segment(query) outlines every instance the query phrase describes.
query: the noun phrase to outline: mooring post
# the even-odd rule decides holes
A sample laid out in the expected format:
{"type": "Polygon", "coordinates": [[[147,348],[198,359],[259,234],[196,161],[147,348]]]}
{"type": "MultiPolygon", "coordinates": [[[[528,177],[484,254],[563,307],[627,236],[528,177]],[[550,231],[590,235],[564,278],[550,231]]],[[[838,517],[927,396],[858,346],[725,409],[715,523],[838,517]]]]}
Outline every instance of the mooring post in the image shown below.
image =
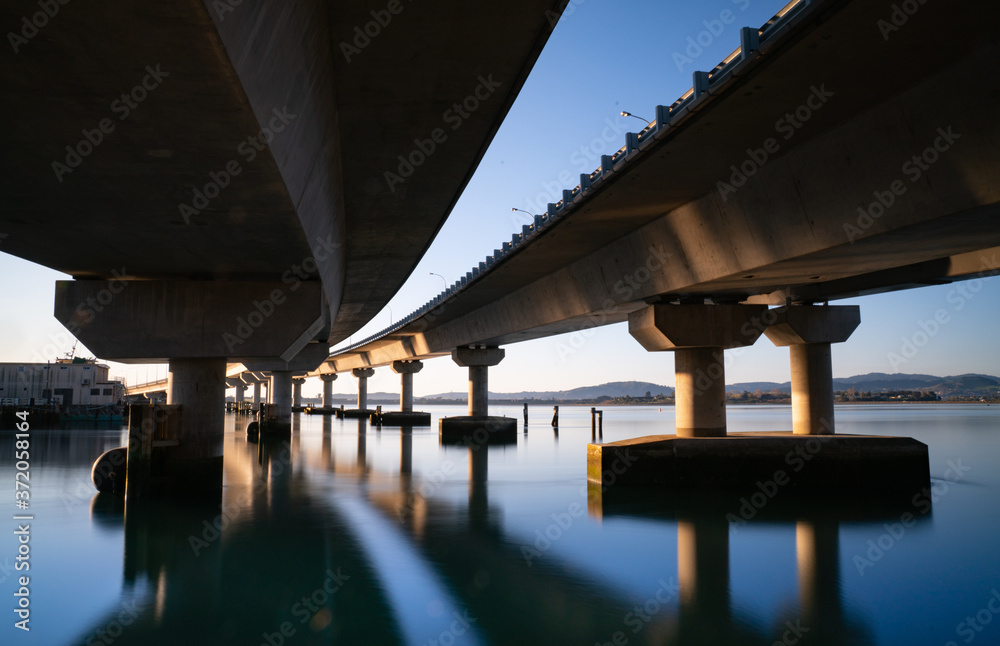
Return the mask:
{"type": "Polygon", "coordinates": [[[524,402],[523,407],[523,412],[524,422],[526,426],[528,422],[528,404],[524,402]]]}
{"type": "Polygon", "coordinates": [[[603,441],[603,410],[597,411],[598,419],[598,430],[599,438],[603,441]]]}
{"type": "Polygon", "coordinates": [[[554,408],[554,412],[552,421],[551,425],[554,427],[558,427],[559,423],[559,407],[557,404],[554,408]]]}

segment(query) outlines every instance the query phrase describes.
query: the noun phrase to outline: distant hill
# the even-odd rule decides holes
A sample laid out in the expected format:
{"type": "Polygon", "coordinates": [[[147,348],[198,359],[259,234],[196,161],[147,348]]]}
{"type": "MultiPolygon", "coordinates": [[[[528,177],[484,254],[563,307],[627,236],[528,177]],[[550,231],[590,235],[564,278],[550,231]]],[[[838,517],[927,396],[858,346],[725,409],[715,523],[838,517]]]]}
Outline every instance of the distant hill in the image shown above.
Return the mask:
{"type": "MultiPolygon", "coordinates": [[[[877,392],[896,390],[933,391],[943,397],[996,395],[1000,390],[1000,377],[978,374],[968,374],[944,377],[921,374],[900,374],[871,373],[845,378],[834,378],[834,391],[845,391],[853,388],[858,391],[877,392]]],[[[513,393],[490,393],[490,400],[537,401],[553,402],[597,400],[624,397],[645,397],[647,392],[653,396],[673,396],[674,388],[647,382],[627,381],[615,382],[558,391],[525,391],[513,393]]],[[[775,390],[785,393],[791,393],[790,383],[764,382],[743,382],[726,386],[727,392],[769,392],[775,390]]],[[[456,402],[467,402],[467,392],[457,391],[414,398],[416,402],[433,403],[437,401],[456,402]]],[[[368,395],[369,402],[375,404],[394,404],[399,402],[399,393],[375,392],[368,395]]],[[[339,393],[333,396],[336,403],[350,405],[356,402],[356,393],[339,393]]]]}
{"type": "MultiPolygon", "coordinates": [[[[497,393],[491,392],[489,396],[491,400],[506,400],[529,401],[533,400],[558,401],[590,400],[592,399],[622,397],[645,397],[648,393],[652,396],[662,395],[669,396],[673,395],[673,388],[647,382],[631,381],[627,382],[613,382],[595,386],[582,387],[560,391],[525,391],[513,393],[497,393]]],[[[416,400],[430,402],[437,399],[467,401],[467,392],[450,392],[415,398],[416,400]]]]}
{"type": "MultiPolygon", "coordinates": [[[[932,391],[943,396],[958,396],[981,395],[1000,391],[1000,378],[987,375],[971,374],[943,377],[921,374],[902,374],[871,373],[845,378],[834,378],[833,383],[835,391],[845,391],[853,388],[858,391],[875,392],[898,390],[932,391]]],[[[790,382],[781,383],[771,382],[745,382],[726,386],[727,392],[748,392],[777,390],[781,392],[791,392],[790,382]]]]}

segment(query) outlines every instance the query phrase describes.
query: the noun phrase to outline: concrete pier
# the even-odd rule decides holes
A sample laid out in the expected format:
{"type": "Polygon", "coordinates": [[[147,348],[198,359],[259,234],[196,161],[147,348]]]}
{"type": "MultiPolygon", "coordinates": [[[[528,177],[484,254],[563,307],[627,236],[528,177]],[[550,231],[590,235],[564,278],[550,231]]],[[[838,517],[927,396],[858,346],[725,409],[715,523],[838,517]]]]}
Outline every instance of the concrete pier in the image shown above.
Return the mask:
{"type": "Polygon", "coordinates": [[[831,351],[831,344],[846,341],[860,324],[860,310],[858,306],[789,306],[768,311],[769,325],[764,334],[778,347],[790,347],[793,426],[793,433],[804,435],[831,434],[835,432],[833,378],[831,351]]]}
{"type": "Polygon", "coordinates": [[[253,390],[253,407],[254,411],[259,410],[261,402],[261,382],[255,382],[253,390]]]}
{"type": "Polygon", "coordinates": [[[647,351],[671,351],[675,353],[675,387],[676,433],[678,437],[722,437],[726,436],[724,349],[751,345],[759,338],[765,326],[761,319],[767,308],[762,305],[684,305],[656,304],[629,314],[629,332],[647,351]]]}
{"type": "Polygon", "coordinates": [[[171,447],[166,457],[170,466],[167,470],[173,483],[172,491],[198,491],[222,489],[222,463],[224,433],[226,360],[222,358],[171,359],[168,370],[167,406],[180,406],[176,429],[177,446],[171,447]]]}
{"type": "Polygon", "coordinates": [[[302,407],[302,387],[305,382],[304,378],[299,377],[297,378],[293,378],[292,382],[293,386],[292,405],[293,410],[302,407]]]}
{"type": "Polygon", "coordinates": [[[325,410],[333,407],[333,382],[338,378],[338,374],[324,374],[320,376],[323,384],[322,406],[325,410]]]}
{"type": "Polygon", "coordinates": [[[413,411],[413,375],[421,371],[423,367],[423,363],[419,361],[396,361],[391,364],[392,370],[401,376],[400,407],[400,412],[387,412],[379,415],[378,424],[389,425],[429,426],[431,422],[431,413],[413,411]]]}
{"type": "Polygon", "coordinates": [[[469,368],[469,416],[442,418],[439,422],[439,436],[442,443],[453,443],[457,442],[482,444],[490,442],[516,442],[517,422],[514,418],[488,416],[488,368],[500,364],[505,355],[504,349],[488,347],[460,347],[452,352],[452,359],[460,366],[469,368]]]}
{"type": "Polygon", "coordinates": [[[361,418],[368,419],[372,412],[367,409],[367,380],[374,375],[374,368],[354,368],[351,373],[358,379],[358,385],[357,408],[352,410],[350,409],[340,411],[339,416],[343,418],[361,418]]]}
{"type": "Polygon", "coordinates": [[[290,429],[292,409],[292,371],[284,370],[271,371],[269,390],[271,402],[269,412],[276,426],[276,430],[282,430],[286,426],[290,429]]]}
{"type": "Polygon", "coordinates": [[[360,412],[367,410],[367,379],[374,375],[374,369],[370,368],[360,368],[352,370],[352,374],[358,379],[358,387],[357,408],[360,412]]]}
{"type": "Polygon", "coordinates": [[[245,401],[245,393],[248,387],[244,384],[240,384],[235,387],[235,403],[239,404],[245,401]]]}

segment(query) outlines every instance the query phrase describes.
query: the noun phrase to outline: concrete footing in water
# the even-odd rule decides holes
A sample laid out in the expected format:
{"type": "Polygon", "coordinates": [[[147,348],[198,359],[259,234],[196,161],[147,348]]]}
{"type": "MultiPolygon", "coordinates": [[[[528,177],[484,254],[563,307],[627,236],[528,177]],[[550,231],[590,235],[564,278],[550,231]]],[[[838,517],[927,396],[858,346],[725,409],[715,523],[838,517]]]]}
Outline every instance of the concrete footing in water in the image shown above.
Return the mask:
{"type": "Polygon", "coordinates": [[[426,412],[416,412],[390,411],[385,412],[380,415],[373,415],[371,419],[372,423],[376,423],[385,426],[431,426],[431,414],[426,412]]]}
{"type": "Polygon", "coordinates": [[[513,418],[492,416],[459,416],[439,419],[439,437],[442,444],[460,443],[462,444],[513,443],[517,441],[517,420],[513,418]]]}
{"type": "Polygon", "coordinates": [[[306,407],[303,412],[309,415],[325,415],[334,416],[339,414],[340,410],[339,408],[325,407],[306,407]]]}
{"type": "Polygon", "coordinates": [[[801,489],[873,489],[911,492],[930,485],[928,450],[926,445],[912,438],[900,437],[844,435],[797,435],[785,432],[769,433],[739,433],[713,438],[689,438],[670,435],[648,436],[604,444],[588,444],[588,481],[607,487],[618,485],[650,485],[676,489],[753,487],[759,483],[780,488],[801,489]]]}

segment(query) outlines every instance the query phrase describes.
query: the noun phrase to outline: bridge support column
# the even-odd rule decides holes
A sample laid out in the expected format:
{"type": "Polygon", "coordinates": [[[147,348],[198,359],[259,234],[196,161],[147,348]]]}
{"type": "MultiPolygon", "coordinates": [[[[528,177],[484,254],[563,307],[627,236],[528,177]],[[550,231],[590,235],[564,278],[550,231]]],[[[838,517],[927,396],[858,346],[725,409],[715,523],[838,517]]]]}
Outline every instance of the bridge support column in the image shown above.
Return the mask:
{"type": "Polygon", "coordinates": [[[271,401],[270,416],[276,426],[275,430],[283,433],[286,429],[290,431],[292,407],[292,372],[285,370],[277,370],[271,372],[269,391],[271,401]]]}
{"type": "Polygon", "coordinates": [[[253,398],[253,409],[257,411],[260,407],[261,399],[261,383],[259,382],[254,383],[253,398]]]}
{"type": "Polygon", "coordinates": [[[676,436],[681,437],[722,437],[726,436],[724,349],[752,345],[767,326],[760,320],[767,306],[745,305],[682,305],[656,304],[629,315],[629,331],[648,351],[673,351],[675,355],[675,392],[676,436]]]}
{"type": "Polygon", "coordinates": [[[296,378],[292,379],[293,385],[292,408],[302,407],[302,387],[305,382],[305,378],[296,378]]]}
{"type": "Polygon", "coordinates": [[[333,404],[332,400],[333,396],[333,382],[337,379],[338,375],[336,374],[324,374],[320,376],[323,383],[323,392],[322,407],[326,409],[332,408],[333,404]]]}
{"type": "Polygon", "coordinates": [[[245,401],[245,393],[248,387],[244,384],[240,384],[235,387],[235,403],[241,403],[245,401]]]}
{"type": "Polygon", "coordinates": [[[423,367],[423,363],[419,361],[394,361],[391,366],[392,370],[401,376],[400,412],[411,413],[413,409],[413,375],[421,371],[423,367]]]}
{"type": "Polygon", "coordinates": [[[793,433],[799,435],[826,435],[835,433],[831,343],[845,342],[860,323],[860,309],[856,306],[819,307],[815,306],[790,306],[773,309],[767,313],[768,328],[764,332],[777,347],[790,347],[793,426],[793,433]]]}
{"type": "Polygon", "coordinates": [[[374,368],[354,368],[352,373],[358,380],[357,410],[359,414],[363,414],[367,417],[367,380],[374,375],[374,368]]]}
{"type": "Polygon", "coordinates": [[[452,352],[452,358],[458,365],[469,369],[468,395],[469,417],[488,417],[488,368],[499,364],[505,356],[505,350],[498,348],[458,348],[452,352]]]}
{"type": "Polygon", "coordinates": [[[465,417],[442,418],[439,423],[439,433],[441,441],[446,443],[455,442],[480,445],[492,441],[516,442],[516,419],[504,417],[492,417],[488,415],[488,368],[500,364],[505,355],[504,350],[499,348],[473,347],[463,347],[452,351],[452,357],[457,365],[469,368],[469,415],[465,417]]]}
{"type": "Polygon", "coordinates": [[[400,412],[384,412],[379,419],[379,423],[383,425],[418,426],[429,426],[431,422],[430,413],[413,411],[413,375],[421,371],[423,367],[423,363],[419,361],[394,361],[391,365],[392,370],[401,376],[400,407],[400,412]]]}
{"type": "Polygon", "coordinates": [[[188,359],[170,359],[168,371],[167,404],[181,406],[179,423],[176,427],[177,446],[170,447],[168,472],[174,489],[202,491],[221,489],[222,476],[226,381],[226,360],[222,358],[188,359]]]}

